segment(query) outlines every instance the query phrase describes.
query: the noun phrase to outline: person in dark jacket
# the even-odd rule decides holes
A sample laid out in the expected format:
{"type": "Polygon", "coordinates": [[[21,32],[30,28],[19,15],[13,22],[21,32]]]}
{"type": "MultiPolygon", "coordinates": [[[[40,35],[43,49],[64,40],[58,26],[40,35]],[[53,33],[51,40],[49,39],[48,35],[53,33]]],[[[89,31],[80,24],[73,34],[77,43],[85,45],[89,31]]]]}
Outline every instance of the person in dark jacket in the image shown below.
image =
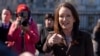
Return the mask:
{"type": "Polygon", "coordinates": [[[42,46],[43,48],[44,43],[46,40],[46,38],[49,32],[55,30],[53,29],[54,25],[53,26],[54,22],[54,18],[53,14],[48,13],[46,14],[45,15],[44,21],[45,25],[40,31],[40,40],[37,45],[38,46],[36,46],[40,53],[42,52],[43,54],[42,46]]]}
{"type": "Polygon", "coordinates": [[[0,40],[4,45],[7,40],[7,35],[11,24],[11,20],[10,22],[12,15],[12,14],[11,10],[8,8],[4,8],[2,11],[1,15],[0,28],[0,40]]]}
{"type": "Polygon", "coordinates": [[[79,28],[79,17],[76,10],[75,9],[72,4],[71,4],[67,2],[61,4],[56,8],[55,12],[55,16],[54,27],[54,32],[50,32],[43,47],[43,51],[45,52],[45,56],[94,56],[93,51],[93,46],[90,34],[86,32],[80,31],[79,28]]]}
{"type": "Polygon", "coordinates": [[[96,55],[100,56],[100,19],[99,19],[96,25],[93,30],[94,40],[94,42],[95,40],[97,44],[97,48],[95,54],[96,52],[96,55]]]}

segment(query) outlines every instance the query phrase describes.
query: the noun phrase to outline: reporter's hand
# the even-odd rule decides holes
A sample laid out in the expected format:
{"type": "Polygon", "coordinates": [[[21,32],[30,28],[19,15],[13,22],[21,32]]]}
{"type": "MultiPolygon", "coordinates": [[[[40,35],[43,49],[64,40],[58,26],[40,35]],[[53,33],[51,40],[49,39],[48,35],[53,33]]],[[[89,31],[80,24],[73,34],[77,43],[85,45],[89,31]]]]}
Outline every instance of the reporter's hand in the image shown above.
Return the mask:
{"type": "Polygon", "coordinates": [[[12,34],[13,32],[14,31],[20,26],[18,21],[17,20],[15,21],[11,24],[9,31],[9,34],[12,34]]]}

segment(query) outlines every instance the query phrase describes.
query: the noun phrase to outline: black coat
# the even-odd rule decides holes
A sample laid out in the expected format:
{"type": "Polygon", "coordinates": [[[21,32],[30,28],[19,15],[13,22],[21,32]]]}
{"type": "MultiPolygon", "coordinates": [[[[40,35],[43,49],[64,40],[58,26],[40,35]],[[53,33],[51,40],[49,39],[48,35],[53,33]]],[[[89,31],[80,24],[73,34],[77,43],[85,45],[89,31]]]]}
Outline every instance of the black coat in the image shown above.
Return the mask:
{"type": "Polygon", "coordinates": [[[4,43],[7,39],[7,35],[11,24],[11,22],[7,28],[6,29],[3,25],[3,23],[0,23],[0,41],[4,43]]]}
{"type": "Polygon", "coordinates": [[[40,32],[40,39],[36,46],[37,49],[41,52],[43,52],[42,49],[47,37],[47,36],[50,31],[53,31],[53,28],[47,28],[45,27],[41,29],[40,32]]]}
{"type": "MultiPolygon", "coordinates": [[[[43,51],[46,53],[51,53],[52,51],[52,55],[50,56],[94,56],[93,52],[94,54],[93,50],[93,46],[90,34],[88,34],[84,32],[82,32],[80,31],[77,37],[81,37],[76,41],[74,41],[69,49],[68,54],[67,52],[68,48],[68,44],[67,46],[63,44],[56,44],[52,46],[51,45],[47,43],[49,38],[50,38],[50,35],[51,37],[53,33],[51,33],[49,34],[45,43],[43,47],[43,51]]],[[[64,43],[66,41],[64,38],[64,43]]]]}

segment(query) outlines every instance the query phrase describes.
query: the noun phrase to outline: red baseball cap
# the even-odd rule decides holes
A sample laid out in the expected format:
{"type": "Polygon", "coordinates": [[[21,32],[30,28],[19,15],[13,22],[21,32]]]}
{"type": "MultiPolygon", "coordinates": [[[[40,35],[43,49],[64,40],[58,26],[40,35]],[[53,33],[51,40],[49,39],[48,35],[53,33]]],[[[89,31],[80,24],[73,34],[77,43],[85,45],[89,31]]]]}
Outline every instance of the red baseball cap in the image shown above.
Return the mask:
{"type": "Polygon", "coordinates": [[[25,4],[19,4],[17,7],[16,13],[18,14],[19,13],[23,11],[29,11],[29,9],[27,5],[25,4]]]}

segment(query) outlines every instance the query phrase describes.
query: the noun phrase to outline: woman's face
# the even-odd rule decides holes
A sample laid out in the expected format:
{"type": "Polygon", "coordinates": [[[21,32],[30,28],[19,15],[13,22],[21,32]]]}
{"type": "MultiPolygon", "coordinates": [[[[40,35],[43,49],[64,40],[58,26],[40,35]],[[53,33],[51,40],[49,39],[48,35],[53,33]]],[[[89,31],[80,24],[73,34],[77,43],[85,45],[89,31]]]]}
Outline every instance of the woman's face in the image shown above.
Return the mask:
{"type": "Polygon", "coordinates": [[[65,7],[61,7],[59,11],[59,23],[61,27],[63,30],[68,29],[66,30],[71,29],[73,28],[73,24],[75,21],[73,16],[71,10],[65,7]]]}

